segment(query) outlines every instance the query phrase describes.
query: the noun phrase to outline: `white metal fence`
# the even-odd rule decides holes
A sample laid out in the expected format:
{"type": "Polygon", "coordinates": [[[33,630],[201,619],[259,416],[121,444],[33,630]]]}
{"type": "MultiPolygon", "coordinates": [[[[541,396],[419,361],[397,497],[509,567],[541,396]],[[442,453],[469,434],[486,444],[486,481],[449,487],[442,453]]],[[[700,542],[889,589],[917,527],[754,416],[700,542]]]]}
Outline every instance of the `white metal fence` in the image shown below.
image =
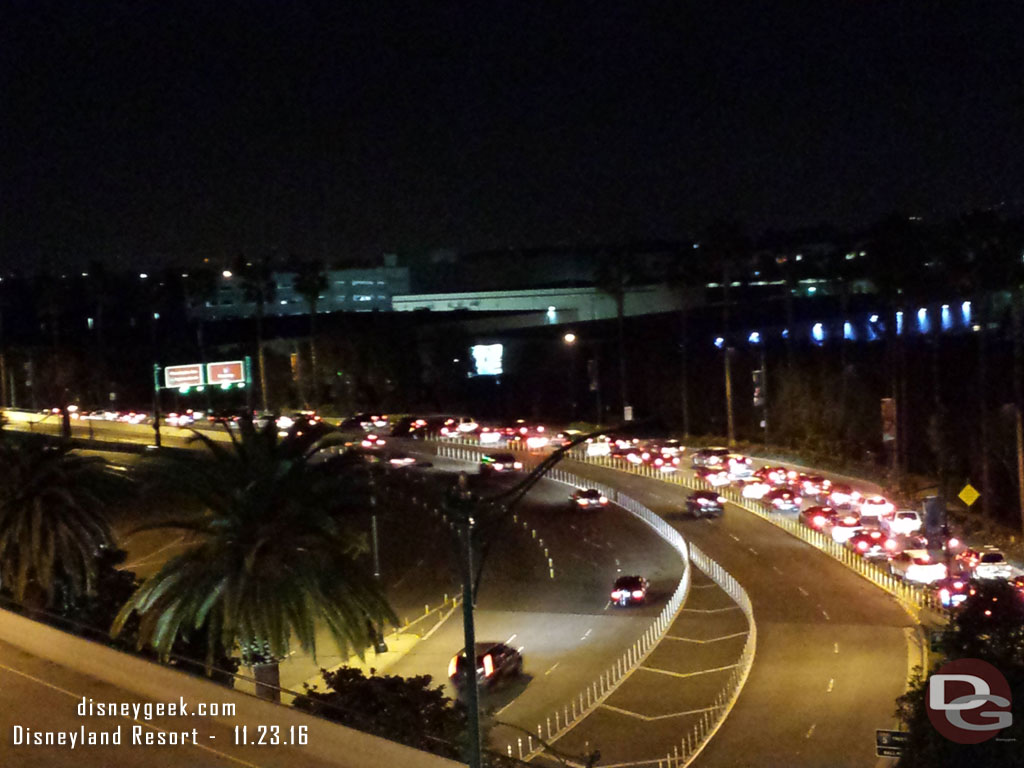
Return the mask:
{"type": "MultiPolygon", "coordinates": [[[[645,506],[613,488],[556,468],[547,473],[547,478],[578,487],[594,488],[646,523],[679,553],[684,563],[683,575],[672,596],[660,614],[637,640],[601,675],[560,709],[555,710],[536,726],[537,740],[531,734],[506,746],[508,756],[529,760],[542,751],[542,744],[559,738],[607,698],[643,661],[656,646],[674,621],[685,601],[691,582],[691,562],[715,582],[737,603],[748,619],[749,629],[744,647],[735,668],[714,701],[714,706],[703,714],[698,723],[664,759],[645,763],[652,766],[681,768],[696,756],[717,730],[737,699],[750,672],[756,649],[756,629],[750,597],[734,578],[695,546],[686,542],[678,531],[645,506]]],[[[481,454],[478,446],[475,450],[449,444],[436,445],[437,456],[461,461],[476,462],[481,454]]]]}

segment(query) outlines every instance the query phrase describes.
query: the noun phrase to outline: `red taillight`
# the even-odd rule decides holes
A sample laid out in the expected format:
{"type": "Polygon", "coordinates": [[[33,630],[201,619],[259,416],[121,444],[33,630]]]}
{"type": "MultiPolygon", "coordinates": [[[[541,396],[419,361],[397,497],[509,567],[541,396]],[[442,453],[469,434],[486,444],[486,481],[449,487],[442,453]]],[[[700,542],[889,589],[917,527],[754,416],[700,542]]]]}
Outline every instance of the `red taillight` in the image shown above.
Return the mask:
{"type": "Polygon", "coordinates": [[[947,543],[948,547],[955,547],[959,546],[960,543],[958,539],[954,538],[950,538],[947,543]]]}
{"type": "Polygon", "coordinates": [[[964,587],[964,583],[961,581],[956,581],[953,586],[958,590],[962,589],[964,587]]]}
{"type": "Polygon", "coordinates": [[[798,496],[793,498],[793,503],[799,506],[802,502],[802,498],[798,496]]]}
{"type": "Polygon", "coordinates": [[[583,506],[587,506],[589,504],[589,500],[585,498],[581,498],[577,500],[579,505],[583,506]]]}
{"type": "Polygon", "coordinates": [[[611,592],[611,599],[616,600],[620,598],[621,594],[622,593],[618,590],[611,592]]]}
{"type": "Polygon", "coordinates": [[[865,551],[868,549],[868,545],[866,541],[862,540],[857,543],[857,548],[861,551],[865,551]]]}
{"type": "Polygon", "coordinates": [[[523,465],[522,464],[522,463],[517,461],[513,463],[513,468],[516,469],[521,469],[523,465]]]}
{"type": "Polygon", "coordinates": [[[635,599],[639,599],[643,598],[644,594],[645,593],[641,590],[636,590],[632,591],[632,597],[635,599]]]}
{"type": "Polygon", "coordinates": [[[454,656],[450,661],[448,667],[448,675],[450,678],[455,676],[457,670],[458,656],[454,656]]]}
{"type": "Polygon", "coordinates": [[[495,470],[501,470],[505,467],[502,463],[494,463],[493,466],[495,470]]]}
{"type": "Polygon", "coordinates": [[[717,496],[716,501],[720,504],[722,504],[726,502],[725,498],[721,496],[717,496]]]}
{"type": "Polygon", "coordinates": [[[601,496],[599,500],[600,504],[604,505],[608,503],[608,501],[607,497],[603,496],[601,496]]]}
{"type": "Polygon", "coordinates": [[[493,674],[494,670],[493,660],[491,654],[486,654],[483,658],[483,663],[484,673],[485,677],[489,677],[493,674]]]}
{"type": "Polygon", "coordinates": [[[943,587],[940,591],[940,595],[941,599],[945,602],[949,601],[951,596],[949,590],[943,587]]]}
{"type": "Polygon", "coordinates": [[[887,539],[885,543],[885,548],[893,552],[897,547],[897,542],[893,539],[887,539]]]}
{"type": "Polygon", "coordinates": [[[820,515],[816,515],[812,520],[813,527],[820,527],[824,525],[825,520],[824,516],[820,515]]]}

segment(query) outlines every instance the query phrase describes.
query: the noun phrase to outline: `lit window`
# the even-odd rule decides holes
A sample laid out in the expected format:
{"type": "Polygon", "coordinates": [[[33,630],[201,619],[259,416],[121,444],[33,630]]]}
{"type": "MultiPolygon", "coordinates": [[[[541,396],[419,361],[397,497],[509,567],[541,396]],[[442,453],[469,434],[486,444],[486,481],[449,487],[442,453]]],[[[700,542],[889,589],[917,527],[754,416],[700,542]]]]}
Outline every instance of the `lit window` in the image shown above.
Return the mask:
{"type": "Polygon", "coordinates": [[[353,295],[353,301],[361,302],[372,301],[374,297],[367,295],[353,295]]]}

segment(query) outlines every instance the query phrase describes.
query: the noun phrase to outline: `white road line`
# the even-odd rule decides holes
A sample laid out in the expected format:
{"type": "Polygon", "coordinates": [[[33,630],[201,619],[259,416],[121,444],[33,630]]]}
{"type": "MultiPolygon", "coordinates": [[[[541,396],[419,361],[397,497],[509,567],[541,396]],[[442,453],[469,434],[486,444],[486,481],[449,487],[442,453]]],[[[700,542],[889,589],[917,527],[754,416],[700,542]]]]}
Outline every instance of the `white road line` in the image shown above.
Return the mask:
{"type": "Polygon", "coordinates": [[[515,638],[517,637],[517,633],[512,635],[505,641],[505,645],[510,645],[515,638]]]}
{"type": "Polygon", "coordinates": [[[602,702],[601,707],[615,712],[649,722],[659,720],[672,718],[689,715],[701,714],[708,712],[716,711],[719,707],[710,707],[687,711],[654,716],[645,715],[616,707],[602,702]]]}
{"type": "MultiPolygon", "coordinates": [[[[85,697],[81,694],[77,694],[29,674],[0,663],[0,669],[2,669],[68,696],[78,701],[82,701],[85,697]]],[[[240,759],[228,754],[201,744],[193,744],[196,748],[222,757],[247,768],[259,768],[259,766],[240,759]]],[[[147,722],[125,717],[125,719],[152,730],[168,734],[169,731],[147,722]]]]}
{"type": "Polygon", "coordinates": [[[545,672],[545,676],[549,675],[559,666],[560,662],[557,662],[545,672]]]}
{"type": "Polygon", "coordinates": [[[823,610],[821,612],[824,617],[826,620],[830,620],[830,618],[827,612],[823,610]]]}
{"type": "Polygon", "coordinates": [[[735,541],[739,542],[741,540],[736,535],[729,533],[730,537],[735,541]]]}
{"type": "Polygon", "coordinates": [[[834,653],[837,654],[839,653],[839,645],[837,641],[835,644],[834,642],[834,653]]]}
{"type": "Polygon", "coordinates": [[[830,679],[827,687],[827,691],[825,691],[831,693],[834,687],[834,679],[830,679]]]}
{"type": "Polygon", "coordinates": [[[748,550],[753,554],[756,556],[758,555],[758,552],[752,547],[748,547],[748,550]]]}
{"type": "Polygon", "coordinates": [[[641,666],[637,668],[640,670],[657,673],[680,678],[687,678],[717,672],[725,671],[736,668],[738,664],[736,664],[715,668],[688,673],[679,673],[646,666],[641,666]]]}
{"type": "Polygon", "coordinates": [[[738,610],[741,608],[737,605],[727,607],[714,609],[701,609],[685,608],[681,609],[681,612],[691,612],[707,614],[716,613],[733,610],[738,610]]]}
{"type": "Polygon", "coordinates": [[[733,634],[707,639],[697,639],[671,635],[665,635],[663,639],[666,639],[703,644],[711,643],[734,638],[747,636],[748,632],[738,632],[733,634]]]}
{"type": "Polygon", "coordinates": [[[816,727],[816,724],[812,724],[812,725],[809,729],[805,735],[805,739],[810,739],[813,734],[816,727]]]}
{"type": "Polygon", "coordinates": [[[809,593],[802,587],[798,586],[797,588],[800,593],[805,597],[809,597],[809,593]]]}
{"type": "Polygon", "coordinates": [[[585,634],[579,639],[584,640],[591,634],[592,630],[593,629],[588,629],[585,633],[585,634]]]}
{"type": "Polygon", "coordinates": [[[494,715],[497,716],[501,714],[516,702],[516,699],[514,699],[507,704],[494,712],[494,715]]]}
{"type": "Polygon", "coordinates": [[[783,573],[777,566],[773,565],[772,567],[773,569],[777,574],[782,575],[783,573]]]}

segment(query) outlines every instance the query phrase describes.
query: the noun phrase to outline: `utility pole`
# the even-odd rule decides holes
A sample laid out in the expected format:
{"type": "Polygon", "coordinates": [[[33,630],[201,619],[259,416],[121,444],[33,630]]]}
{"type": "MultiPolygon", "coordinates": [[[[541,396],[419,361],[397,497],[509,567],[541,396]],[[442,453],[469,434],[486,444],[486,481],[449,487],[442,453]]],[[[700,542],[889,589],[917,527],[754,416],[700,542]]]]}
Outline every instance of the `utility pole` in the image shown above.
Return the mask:
{"type": "Polygon", "coordinates": [[[160,423],[161,419],[160,406],[160,373],[161,369],[159,363],[154,363],[153,368],[154,385],[153,396],[153,402],[154,420],[153,424],[154,432],[154,444],[157,448],[161,447],[161,438],[160,423]]]}
{"type": "Polygon", "coordinates": [[[473,552],[473,530],[475,522],[473,516],[474,499],[468,487],[468,476],[463,471],[459,476],[457,484],[450,494],[449,504],[460,530],[462,549],[462,589],[465,667],[464,671],[467,715],[466,760],[469,768],[481,768],[482,762],[478,685],[475,648],[473,552]]]}
{"type": "Polygon", "coordinates": [[[732,348],[727,345],[723,345],[724,359],[724,369],[727,424],[727,438],[729,447],[735,447],[735,431],[731,368],[731,356],[732,348]]]}

